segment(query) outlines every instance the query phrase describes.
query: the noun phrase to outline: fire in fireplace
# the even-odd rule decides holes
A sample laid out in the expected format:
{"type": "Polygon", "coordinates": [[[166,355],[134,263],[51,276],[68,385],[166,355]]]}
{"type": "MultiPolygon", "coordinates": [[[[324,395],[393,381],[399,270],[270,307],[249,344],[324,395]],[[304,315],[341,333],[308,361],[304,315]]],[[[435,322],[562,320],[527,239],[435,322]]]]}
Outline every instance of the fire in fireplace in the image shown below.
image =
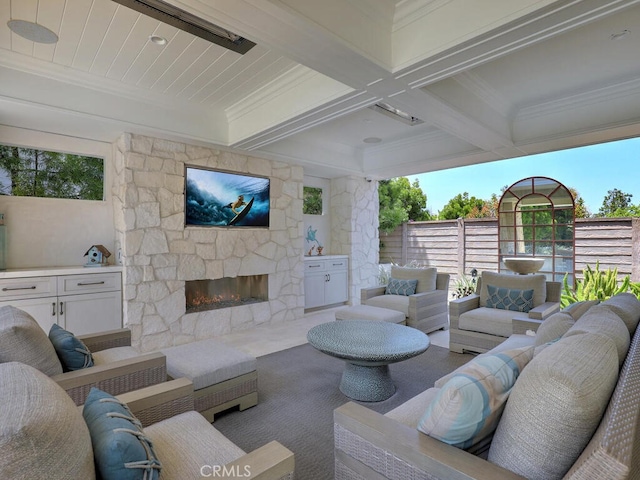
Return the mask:
{"type": "Polygon", "coordinates": [[[268,301],[268,275],[250,275],[250,276],[228,277],[210,280],[195,280],[186,282],[186,312],[190,313],[209,310],[232,307],[268,301]]]}

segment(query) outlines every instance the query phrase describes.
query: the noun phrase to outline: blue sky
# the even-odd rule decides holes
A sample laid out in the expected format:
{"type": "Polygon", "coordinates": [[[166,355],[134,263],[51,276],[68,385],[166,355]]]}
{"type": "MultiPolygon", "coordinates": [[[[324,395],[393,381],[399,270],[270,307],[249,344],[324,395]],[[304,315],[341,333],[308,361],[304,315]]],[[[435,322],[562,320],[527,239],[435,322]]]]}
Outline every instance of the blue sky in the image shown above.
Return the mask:
{"type": "Polygon", "coordinates": [[[427,194],[427,209],[435,215],[452,198],[460,193],[468,192],[472,196],[488,200],[493,192],[499,197],[503,186],[509,186],[522,179],[533,176],[541,176],[550,177],[579,192],[591,213],[597,213],[608,191],[615,188],[633,195],[631,200],[634,205],[640,203],[640,138],[631,139],[524,157],[416,175],[407,176],[411,182],[418,178],[420,187],[427,194]]]}

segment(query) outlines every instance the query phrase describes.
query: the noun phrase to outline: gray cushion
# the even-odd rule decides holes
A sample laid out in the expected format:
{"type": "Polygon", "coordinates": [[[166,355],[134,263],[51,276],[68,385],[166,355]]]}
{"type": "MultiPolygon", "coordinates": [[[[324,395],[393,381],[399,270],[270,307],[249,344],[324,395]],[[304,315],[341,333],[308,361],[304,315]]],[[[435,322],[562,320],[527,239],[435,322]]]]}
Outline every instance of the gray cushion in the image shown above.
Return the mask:
{"type": "Polygon", "coordinates": [[[487,271],[483,271],[481,275],[480,306],[485,308],[488,296],[487,286],[492,285],[498,287],[526,290],[530,289],[534,289],[533,302],[533,307],[537,307],[546,301],[546,279],[545,275],[521,275],[501,274],[487,271]]]}
{"type": "Polygon", "coordinates": [[[44,374],[32,367],[21,363],[11,362],[0,364],[0,406],[0,452],[0,479],[25,480],[43,479],[52,480],[84,479],[91,480],[95,479],[94,460],[89,432],[80,412],[69,395],[56,383],[44,374]]]}
{"type": "Polygon", "coordinates": [[[460,315],[458,323],[459,329],[464,330],[480,332],[507,338],[513,333],[513,317],[519,314],[512,311],[483,307],[471,310],[460,315]]]}
{"type": "MultiPolygon", "coordinates": [[[[191,411],[167,419],[144,428],[145,433],[152,441],[155,451],[162,463],[162,479],[190,479],[203,478],[201,472],[207,475],[212,476],[212,472],[206,466],[222,466],[243,456],[245,452],[235,445],[209,423],[203,416],[196,412],[191,411]]],[[[242,469],[240,473],[245,473],[242,469]]]]}
{"type": "Polygon", "coordinates": [[[47,335],[35,320],[27,313],[12,306],[2,306],[0,310],[0,363],[17,361],[31,366],[50,376],[62,373],[63,369],[55,350],[47,335]]]}
{"type": "Polygon", "coordinates": [[[227,345],[221,342],[210,339],[160,350],[166,356],[167,372],[173,378],[186,377],[193,382],[194,390],[199,390],[232,378],[255,371],[257,363],[256,358],[236,348],[227,345]]]}
{"type": "Polygon", "coordinates": [[[406,318],[409,314],[409,297],[401,295],[380,295],[366,300],[366,305],[370,306],[395,310],[403,313],[406,318]]]}
{"type": "Polygon", "coordinates": [[[535,347],[542,345],[560,338],[575,324],[575,320],[569,313],[563,312],[558,312],[546,318],[541,324],[536,332],[535,341],[535,347]]]}
{"type": "Polygon", "coordinates": [[[606,335],[586,333],[564,338],[546,348],[529,363],[516,382],[493,439],[488,458],[492,462],[527,478],[543,480],[559,479],[569,470],[591,438],[602,417],[618,378],[618,357],[615,344],[606,335]]]}
{"type": "Polygon", "coordinates": [[[336,310],[335,315],[336,320],[358,319],[363,320],[368,320],[385,321],[393,323],[400,323],[405,322],[406,317],[403,313],[396,310],[365,305],[356,305],[336,310]]]}
{"type": "Polygon", "coordinates": [[[128,346],[121,347],[115,347],[99,351],[92,354],[95,366],[102,365],[139,356],[141,355],[134,347],[128,346]]]}
{"type": "Polygon", "coordinates": [[[633,335],[640,320],[640,302],[632,293],[622,293],[609,298],[600,304],[605,305],[612,309],[623,321],[626,325],[631,335],[633,335]]]}
{"type": "Polygon", "coordinates": [[[573,303],[569,305],[562,310],[563,312],[568,313],[576,320],[577,320],[593,306],[598,304],[600,300],[592,300],[588,301],[581,301],[573,303]]]}
{"type": "Polygon", "coordinates": [[[412,428],[417,428],[419,422],[428,406],[436,397],[440,389],[438,388],[429,388],[388,412],[384,415],[412,428]]]}
{"type": "Polygon", "coordinates": [[[616,345],[620,366],[623,363],[630,345],[630,337],[628,329],[622,320],[612,311],[607,307],[603,305],[598,305],[593,307],[586,313],[566,332],[565,337],[578,334],[587,333],[600,333],[607,336],[613,340],[616,345]]]}
{"type": "Polygon", "coordinates": [[[391,271],[391,277],[396,279],[411,280],[419,280],[416,289],[416,293],[421,293],[436,290],[437,269],[432,267],[424,268],[416,268],[392,266],[391,271]]]}

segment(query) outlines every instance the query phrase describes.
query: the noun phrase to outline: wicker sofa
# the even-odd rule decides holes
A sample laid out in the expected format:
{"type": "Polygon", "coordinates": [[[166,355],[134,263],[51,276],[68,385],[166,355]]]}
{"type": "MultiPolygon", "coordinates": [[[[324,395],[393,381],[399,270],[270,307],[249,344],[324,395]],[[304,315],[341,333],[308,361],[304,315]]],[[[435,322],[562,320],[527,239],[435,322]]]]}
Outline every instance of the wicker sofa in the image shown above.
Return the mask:
{"type": "MultiPolygon", "coordinates": [[[[98,477],[94,463],[94,444],[81,411],[52,379],[32,367],[16,362],[0,364],[0,382],[3,386],[0,396],[3,406],[0,416],[0,442],[3,446],[0,456],[0,478],[17,480],[43,478],[54,480],[80,479],[89,480],[98,477]]],[[[194,411],[193,385],[188,379],[177,379],[118,396],[117,400],[125,405],[142,424],[138,437],[150,441],[161,466],[160,479],[171,480],[208,477],[274,480],[291,480],[294,474],[294,454],[277,442],[273,441],[249,453],[244,452],[219,432],[201,415],[194,411]]],[[[128,463],[126,468],[138,468],[135,478],[157,478],[157,462],[151,467],[141,461],[128,463]],[[144,466],[154,469],[152,474],[144,466]]],[[[112,464],[116,461],[118,447],[108,450],[112,464]]],[[[123,478],[112,470],[110,478],[123,478]]],[[[114,431],[124,429],[113,426],[114,431]]],[[[126,470],[132,475],[135,470],[126,470]]],[[[126,449],[121,455],[128,455],[126,449]]]]}
{"type": "MultiPolygon", "coordinates": [[[[354,403],[347,403],[334,411],[334,423],[336,479],[388,478],[445,479],[512,479],[535,478],[550,480],[555,478],[576,479],[640,479],[640,329],[636,328],[640,319],[640,302],[629,294],[622,294],[590,308],[575,321],[569,312],[559,312],[540,323],[536,336],[516,334],[484,356],[516,347],[535,348],[535,354],[516,380],[494,434],[483,455],[475,455],[426,435],[415,427],[437,388],[431,388],[384,415],[354,403]],[[559,339],[541,343],[559,334],[559,339]]],[[[451,376],[445,376],[435,384],[442,386],[451,376]]]]}
{"type": "Polygon", "coordinates": [[[478,353],[486,352],[501,343],[513,333],[514,319],[527,320],[541,320],[558,311],[560,307],[561,284],[557,282],[546,281],[544,275],[525,275],[503,274],[484,271],[478,279],[476,293],[459,299],[452,300],[449,304],[450,338],[450,350],[459,353],[465,352],[478,353]],[[526,313],[519,313],[508,310],[487,307],[488,291],[488,285],[500,287],[519,289],[533,289],[533,308],[526,313]]]}
{"type": "Polygon", "coordinates": [[[376,307],[400,311],[406,315],[406,325],[420,330],[426,333],[441,329],[447,329],[449,325],[447,315],[447,305],[450,274],[438,273],[435,268],[416,268],[391,266],[391,278],[406,280],[418,280],[415,294],[406,296],[402,295],[385,295],[386,285],[365,288],[361,289],[361,304],[376,307]]]}
{"type": "MultiPolygon", "coordinates": [[[[48,375],[68,393],[77,405],[82,405],[91,387],[95,386],[114,395],[138,389],[166,381],[167,377],[166,359],[162,353],[151,353],[78,370],[63,373],[63,368],[47,335],[29,314],[12,306],[2,306],[0,310],[0,363],[16,361],[28,364],[48,375]]],[[[131,333],[127,328],[79,337],[92,353],[131,345],[131,333]]]]}

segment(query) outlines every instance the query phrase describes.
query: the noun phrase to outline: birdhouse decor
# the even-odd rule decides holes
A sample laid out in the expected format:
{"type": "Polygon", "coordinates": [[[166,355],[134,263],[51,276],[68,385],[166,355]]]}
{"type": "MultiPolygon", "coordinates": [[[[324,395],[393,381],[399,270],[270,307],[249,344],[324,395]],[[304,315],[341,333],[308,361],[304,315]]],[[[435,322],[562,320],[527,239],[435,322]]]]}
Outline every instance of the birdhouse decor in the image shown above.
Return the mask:
{"type": "Polygon", "coordinates": [[[88,258],[85,267],[97,267],[106,266],[108,257],[112,254],[102,245],[93,245],[85,254],[88,258]]]}

